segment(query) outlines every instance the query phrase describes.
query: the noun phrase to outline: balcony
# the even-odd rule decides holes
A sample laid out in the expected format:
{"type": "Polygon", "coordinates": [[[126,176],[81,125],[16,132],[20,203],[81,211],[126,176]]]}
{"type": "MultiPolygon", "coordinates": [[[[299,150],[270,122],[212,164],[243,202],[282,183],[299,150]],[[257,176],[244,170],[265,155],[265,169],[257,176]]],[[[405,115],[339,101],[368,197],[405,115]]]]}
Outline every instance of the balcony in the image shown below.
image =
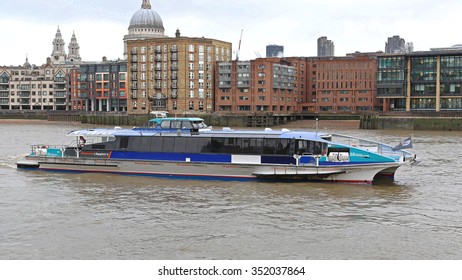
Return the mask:
{"type": "Polygon", "coordinates": [[[67,97],[67,93],[65,92],[55,92],[54,96],[57,98],[65,98],[67,97]]]}

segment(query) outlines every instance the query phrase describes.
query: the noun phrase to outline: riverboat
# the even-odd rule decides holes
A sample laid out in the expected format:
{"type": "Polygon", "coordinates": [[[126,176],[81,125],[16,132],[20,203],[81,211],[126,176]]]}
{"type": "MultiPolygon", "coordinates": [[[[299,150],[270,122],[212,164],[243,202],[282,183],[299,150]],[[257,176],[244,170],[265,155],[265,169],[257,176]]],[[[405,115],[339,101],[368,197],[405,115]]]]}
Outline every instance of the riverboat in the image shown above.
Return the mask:
{"type": "Polygon", "coordinates": [[[415,159],[415,155],[405,150],[396,150],[390,145],[343,135],[327,134],[318,132],[265,129],[259,130],[236,130],[229,128],[215,130],[205,124],[202,118],[153,118],[146,126],[127,129],[117,127],[110,129],[90,129],[73,131],[68,134],[74,138],[73,143],[67,146],[33,145],[30,154],[16,164],[19,169],[37,169],[49,171],[93,172],[149,176],[169,178],[280,181],[319,181],[361,183],[371,183],[380,177],[393,179],[397,168],[406,163],[412,163],[415,159]]]}

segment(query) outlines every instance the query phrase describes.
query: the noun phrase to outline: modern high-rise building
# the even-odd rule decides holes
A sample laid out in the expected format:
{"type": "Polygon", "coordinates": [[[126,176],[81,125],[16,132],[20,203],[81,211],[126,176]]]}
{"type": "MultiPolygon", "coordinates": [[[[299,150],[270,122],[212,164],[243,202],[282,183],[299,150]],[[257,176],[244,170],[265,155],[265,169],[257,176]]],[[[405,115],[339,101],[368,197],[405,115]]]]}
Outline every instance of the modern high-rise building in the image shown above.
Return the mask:
{"type": "Polygon", "coordinates": [[[385,53],[393,54],[398,53],[405,53],[406,51],[406,44],[404,39],[400,38],[400,36],[396,35],[392,37],[389,37],[386,43],[385,44],[385,53]]]}
{"type": "Polygon", "coordinates": [[[154,111],[165,111],[177,115],[210,113],[214,112],[214,90],[215,62],[220,61],[232,61],[232,43],[201,37],[183,37],[178,29],[174,37],[168,37],[163,34],[164,30],[161,18],[151,7],[150,0],[143,0],[141,9],[135,13],[131,19],[129,29],[129,35],[125,36],[126,49],[127,53],[129,93],[128,100],[128,113],[133,114],[144,114],[154,111]]]}
{"type": "Polygon", "coordinates": [[[334,56],[334,51],[335,47],[333,42],[332,41],[327,39],[328,38],[324,36],[317,39],[317,56],[319,57],[334,56]]]}
{"type": "Polygon", "coordinates": [[[276,57],[280,58],[284,57],[284,46],[271,44],[273,45],[267,45],[266,48],[266,57],[268,58],[272,57],[276,57]]]}

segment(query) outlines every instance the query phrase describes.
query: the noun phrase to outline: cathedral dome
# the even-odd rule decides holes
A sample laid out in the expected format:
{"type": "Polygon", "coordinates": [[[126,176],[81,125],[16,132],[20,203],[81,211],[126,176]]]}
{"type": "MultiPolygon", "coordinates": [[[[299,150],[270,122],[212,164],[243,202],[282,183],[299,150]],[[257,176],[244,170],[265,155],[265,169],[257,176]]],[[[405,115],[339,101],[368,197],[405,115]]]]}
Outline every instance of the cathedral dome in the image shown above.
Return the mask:
{"type": "Polygon", "coordinates": [[[157,33],[164,33],[164,28],[163,23],[161,18],[157,12],[151,9],[150,0],[144,0],[142,6],[132,17],[130,21],[129,30],[144,29],[150,29],[144,31],[149,31],[157,33]]]}

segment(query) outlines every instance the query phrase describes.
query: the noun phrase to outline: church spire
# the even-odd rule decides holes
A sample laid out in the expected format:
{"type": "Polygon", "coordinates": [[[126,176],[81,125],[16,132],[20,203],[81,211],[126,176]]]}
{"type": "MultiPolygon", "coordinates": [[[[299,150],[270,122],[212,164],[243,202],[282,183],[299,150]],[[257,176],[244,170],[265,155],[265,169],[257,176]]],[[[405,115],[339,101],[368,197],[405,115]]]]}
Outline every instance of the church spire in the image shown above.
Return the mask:
{"type": "Polygon", "coordinates": [[[142,7],[142,9],[151,9],[151,7],[150,0],[143,0],[142,7]]]}
{"type": "Polygon", "coordinates": [[[68,58],[71,61],[81,61],[80,52],[80,48],[75,35],[75,33],[74,31],[70,42],[68,48],[69,51],[68,58]]]}
{"type": "Polygon", "coordinates": [[[65,47],[65,43],[62,37],[62,35],[59,26],[58,27],[55,37],[52,44],[53,44],[53,49],[52,54],[53,62],[58,63],[64,63],[66,56],[65,47]]]}

